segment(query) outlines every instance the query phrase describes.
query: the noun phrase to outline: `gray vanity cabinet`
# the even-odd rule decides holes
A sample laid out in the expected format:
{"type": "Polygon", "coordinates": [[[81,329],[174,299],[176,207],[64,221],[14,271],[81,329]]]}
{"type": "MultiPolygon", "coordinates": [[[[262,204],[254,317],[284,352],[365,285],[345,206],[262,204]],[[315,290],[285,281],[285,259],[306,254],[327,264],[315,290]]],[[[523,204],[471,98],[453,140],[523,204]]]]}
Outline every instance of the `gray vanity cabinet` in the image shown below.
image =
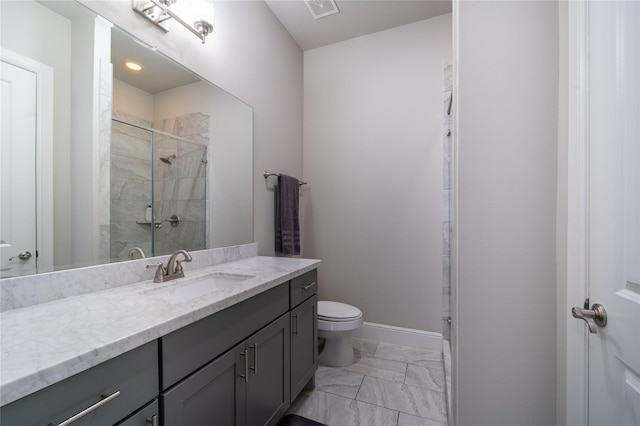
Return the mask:
{"type": "Polygon", "coordinates": [[[314,270],[290,280],[290,296],[291,342],[290,346],[291,360],[290,401],[293,402],[298,395],[313,378],[318,365],[317,336],[317,271],[314,270]]]}
{"type": "MultiPolygon", "coordinates": [[[[141,407],[150,402],[157,396],[159,386],[158,375],[158,350],[157,341],[153,341],[140,347],[98,365],[0,408],[0,418],[3,425],[29,426],[57,425],[81,413],[86,413],[73,422],[73,426],[100,425],[112,425],[126,418],[141,407]]],[[[150,425],[144,422],[126,423],[127,426],[150,425]]]]}
{"type": "Polygon", "coordinates": [[[161,407],[164,426],[187,426],[204,424],[253,426],[274,425],[290,405],[290,372],[289,283],[284,283],[276,287],[214,314],[161,338],[162,380],[161,407]]]}
{"type": "Polygon", "coordinates": [[[210,425],[225,426],[233,426],[237,424],[243,397],[241,382],[238,378],[238,373],[244,365],[239,354],[244,345],[240,345],[210,363],[200,370],[162,394],[160,398],[163,406],[163,425],[168,426],[210,425]]]}
{"type": "Polygon", "coordinates": [[[274,425],[289,407],[289,328],[288,315],[284,315],[279,318],[161,395],[164,426],[184,426],[213,424],[220,426],[251,425],[274,425]]]}
{"type": "Polygon", "coordinates": [[[271,324],[247,339],[245,346],[246,355],[242,357],[247,362],[241,368],[238,377],[242,380],[246,390],[245,406],[241,413],[245,415],[245,419],[240,418],[239,425],[255,426],[260,425],[275,425],[285,412],[290,403],[290,373],[289,369],[290,363],[289,316],[285,314],[271,324]]]}
{"type": "Polygon", "coordinates": [[[117,424],[117,426],[160,426],[160,418],[159,403],[157,399],[154,399],[153,402],[144,407],[125,420],[117,424]]]}

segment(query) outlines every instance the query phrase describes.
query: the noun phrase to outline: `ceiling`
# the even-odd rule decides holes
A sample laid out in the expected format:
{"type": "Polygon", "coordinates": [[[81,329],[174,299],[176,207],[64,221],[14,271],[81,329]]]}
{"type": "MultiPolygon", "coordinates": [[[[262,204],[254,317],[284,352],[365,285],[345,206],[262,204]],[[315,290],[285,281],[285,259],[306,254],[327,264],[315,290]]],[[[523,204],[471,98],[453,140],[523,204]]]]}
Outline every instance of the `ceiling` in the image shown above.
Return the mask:
{"type": "Polygon", "coordinates": [[[307,50],[422,20],[452,12],[452,0],[335,0],[339,13],[327,16],[316,20],[303,0],[264,0],[272,11],[295,40],[302,50],[307,50]]]}
{"type": "Polygon", "coordinates": [[[146,92],[153,94],[196,82],[201,81],[199,77],[160,53],[137,42],[131,37],[115,27],[112,31],[111,58],[114,77],[146,92]],[[125,62],[132,60],[142,66],[142,70],[138,72],[132,72],[124,66],[125,62]]]}

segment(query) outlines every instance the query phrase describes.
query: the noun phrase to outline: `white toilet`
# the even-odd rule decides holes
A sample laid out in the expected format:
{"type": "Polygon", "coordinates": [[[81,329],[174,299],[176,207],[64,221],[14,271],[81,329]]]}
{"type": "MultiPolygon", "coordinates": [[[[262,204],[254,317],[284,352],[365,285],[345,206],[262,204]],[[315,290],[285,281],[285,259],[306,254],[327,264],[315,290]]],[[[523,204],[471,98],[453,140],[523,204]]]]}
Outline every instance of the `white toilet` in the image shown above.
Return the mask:
{"type": "Polygon", "coordinates": [[[319,349],[319,361],[324,364],[329,366],[340,367],[347,366],[353,363],[354,359],[352,336],[353,332],[362,325],[362,312],[357,308],[350,305],[338,302],[326,301],[319,301],[317,314],[318,324],[318,335],[322,343],[319,349]]]}

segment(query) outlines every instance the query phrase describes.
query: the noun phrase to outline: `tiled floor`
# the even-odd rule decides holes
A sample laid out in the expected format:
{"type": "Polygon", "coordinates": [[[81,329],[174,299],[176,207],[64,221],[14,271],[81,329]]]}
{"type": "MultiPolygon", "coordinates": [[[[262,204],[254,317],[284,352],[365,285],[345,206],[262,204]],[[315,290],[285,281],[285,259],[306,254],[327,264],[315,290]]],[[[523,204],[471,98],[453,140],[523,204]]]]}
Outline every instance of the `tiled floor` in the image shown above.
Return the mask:
{"type": "Polygon", "coordinates": [[[294,413],[331,426],[439,426],[447,424],[447,408],[445,398],[445,379],[443,355],[439,352],[358,339],[354,339],[355,355],[356,359],[353,365],[343,368],[320,366],[316,374],[315,389],[302,393],[291,406],[289,413],[294,413]]]}

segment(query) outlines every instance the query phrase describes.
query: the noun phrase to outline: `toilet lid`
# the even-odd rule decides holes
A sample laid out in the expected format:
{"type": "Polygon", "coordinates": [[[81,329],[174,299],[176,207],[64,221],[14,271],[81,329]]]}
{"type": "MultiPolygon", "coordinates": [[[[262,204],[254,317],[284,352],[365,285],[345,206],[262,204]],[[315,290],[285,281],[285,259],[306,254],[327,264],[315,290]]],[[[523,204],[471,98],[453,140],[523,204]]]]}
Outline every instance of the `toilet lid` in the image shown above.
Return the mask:
{"type": "Polygon", "coordinates": [[[362,313],[358,308],[344,303],[328,301],[318,301],[318,312],[317,317],[321,319],[337,321],[346,321],[355,319],[361,317],[362,313]]]}

